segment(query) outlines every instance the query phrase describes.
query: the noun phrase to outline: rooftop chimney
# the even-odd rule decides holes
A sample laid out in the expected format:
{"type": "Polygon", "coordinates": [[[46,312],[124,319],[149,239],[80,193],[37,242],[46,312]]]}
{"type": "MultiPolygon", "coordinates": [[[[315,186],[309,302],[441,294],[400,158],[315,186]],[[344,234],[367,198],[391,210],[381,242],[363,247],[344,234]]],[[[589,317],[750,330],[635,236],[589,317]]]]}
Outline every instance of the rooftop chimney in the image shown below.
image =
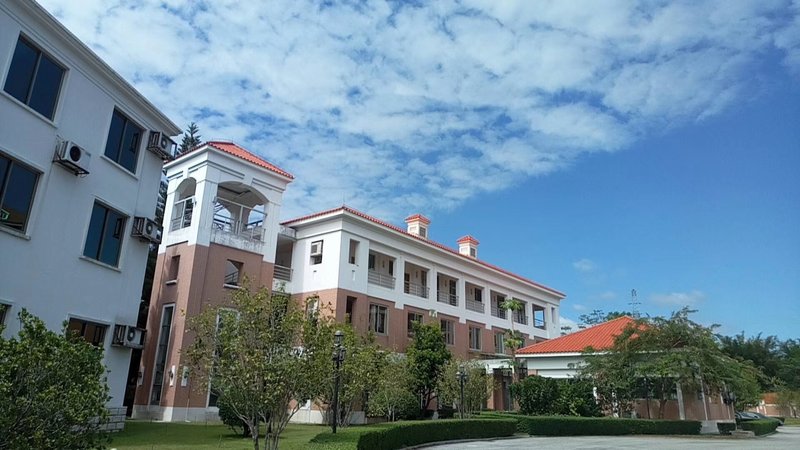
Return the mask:
{"type": "Polygon", "coordinates": [[[407,232],[413,235],[428,239],[428,229],[431,222],[428,218],[420,214],[415,214],[406,218],[405,221],[407,224],[407,232]]]}
{"type": "Polygon", "coordinates": [[[477,248],[480,241],[469,235],[467,235],[457,240],[460,255],[461,254],[474,258],[477,258],[477,248]]]}

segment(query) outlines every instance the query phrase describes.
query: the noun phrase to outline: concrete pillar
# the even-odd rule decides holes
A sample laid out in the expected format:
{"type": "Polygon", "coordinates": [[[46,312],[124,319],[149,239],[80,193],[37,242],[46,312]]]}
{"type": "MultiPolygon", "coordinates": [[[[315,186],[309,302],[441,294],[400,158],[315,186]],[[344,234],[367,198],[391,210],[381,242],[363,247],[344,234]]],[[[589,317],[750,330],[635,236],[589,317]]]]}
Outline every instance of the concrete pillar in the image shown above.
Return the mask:
{"type": "Polygon", "coordinates": [[[684,400],[682,389],[680,383],[676,383],[676,387],[677,397],[678,402],[679,416],[680,420],[686,420],[684,400]]]}

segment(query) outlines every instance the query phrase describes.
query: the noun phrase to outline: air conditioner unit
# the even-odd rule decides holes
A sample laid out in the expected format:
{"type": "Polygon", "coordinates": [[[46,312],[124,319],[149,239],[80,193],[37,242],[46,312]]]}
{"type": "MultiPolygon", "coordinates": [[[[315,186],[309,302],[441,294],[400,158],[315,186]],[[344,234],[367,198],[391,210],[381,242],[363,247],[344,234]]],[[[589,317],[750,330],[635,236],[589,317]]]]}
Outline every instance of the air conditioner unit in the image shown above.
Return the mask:
{"type": "Polygon", "coordinates": [[[318,256],[322,255],[322,243],[323,242],[319,241],[317,242],[313,242],[311,245],[311,256],[318,256]]]}
{"type": "Polygon", "coordinates": [[[57,138],[54,157],[53,161],[58,163],[67,169],[71,171],[76,175],[85,175],[89,174],[88,168],[91,156],[86,150],[73,142],[57,138]]]}
{"type": "Polygon", "coordinates": [[[162,132],[150,131],[147,149],[161,158],[165,160],[172,160],[174,157],[174,151],[176,144],[171,138],[162,132]]]}
{"type": "Polygon", "coordinates": [[[112,345],[140,349],[144,347],[146,330],[132,325],[116,324],[114,327],[114,332],[112,338],[112,345]]]}
{"type": "Polygon", "coordinates": [[[135,217],[133,223],[131,235],[140,239],[141,240],[145,240],[157,244],[161,243],[163,229],[158,223],[151,219],[143,217],[135,217]]]}

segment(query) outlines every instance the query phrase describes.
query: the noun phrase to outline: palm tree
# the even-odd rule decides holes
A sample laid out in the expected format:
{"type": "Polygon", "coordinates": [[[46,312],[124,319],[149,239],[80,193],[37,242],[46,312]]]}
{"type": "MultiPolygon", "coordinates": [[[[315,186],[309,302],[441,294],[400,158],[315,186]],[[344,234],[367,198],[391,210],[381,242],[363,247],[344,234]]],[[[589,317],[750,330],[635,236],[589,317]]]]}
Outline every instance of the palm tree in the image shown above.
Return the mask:
{"type": "Polygon", "coordinates": [[[518,381],[519,379],[516,369],[516,350],[523,346],[524,340],[521,333],[515,330],[514,323],[514,314],[523,311],[525,304],[520,300],[510,297],[506,297],[504,301],[499,306],[504,309],[511,312],[510,316],[511,322],[511,330],[507,330],[507,337],[505,340],[506,345],[511,349],[512,357],[512,376],[514,381],[518,381]]]}

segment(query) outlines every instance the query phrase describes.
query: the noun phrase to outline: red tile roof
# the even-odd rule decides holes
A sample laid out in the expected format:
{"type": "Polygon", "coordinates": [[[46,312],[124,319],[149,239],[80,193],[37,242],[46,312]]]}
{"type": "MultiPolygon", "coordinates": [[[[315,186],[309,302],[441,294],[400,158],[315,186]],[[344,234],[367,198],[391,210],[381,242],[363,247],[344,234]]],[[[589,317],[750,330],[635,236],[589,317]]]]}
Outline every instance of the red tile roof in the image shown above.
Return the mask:
{"type": "Polygon", "coordinates": [[[470,235],[466,235],[457,240],[457,243],[472,243],[478,246],[479,242],[476,238],[475,238],[470,235]]]}
{"type": "Polygon", "coordinates": [[[459,253],[459,252],[440,243],[426,239],[416,235],[412,234],[401,228],[344,205],[343,206],[311,214],[283,222],[282,225],[286,226],[300,222],[324,216],[338,214],[346,212],[387,228],[404,235],[415,239],[425,244],[444,250],[469,261],[475,262],[496,271],[512,277],[518,280],[547,291],[557,296],[565,297],[564,293],[508,271],[492,264],[459,253]]]}
{"type": "Polygon", "coordinates": [[[423,223],[427,225],[431,223],[430,219],[420,214],[415,214],[410,216],[405,219],[405,222],[408,223],[412,221],[418,220],[423,223]]]}
{"type": "Polygon", "coordinates": [[[622,333],[626,326],[635,322],[635,319],[628,316],[624,316],[587,328],[583,330],[553,339],[530,345],[517,351],[517,355],[528,354],[569,353],[579,353],[591,346],[596,350],[602,350],[610,348],[613,344],[614,338],[622,333]]]}
{"type": "Polygon", "coordinates": [[[208,141],[184,153],[176,158],[176,160],[207,146],[229,154],[274,172],[290,179],[294,179],[294,176],[280,168],[234,143],[229,141],[208,141]]]}

